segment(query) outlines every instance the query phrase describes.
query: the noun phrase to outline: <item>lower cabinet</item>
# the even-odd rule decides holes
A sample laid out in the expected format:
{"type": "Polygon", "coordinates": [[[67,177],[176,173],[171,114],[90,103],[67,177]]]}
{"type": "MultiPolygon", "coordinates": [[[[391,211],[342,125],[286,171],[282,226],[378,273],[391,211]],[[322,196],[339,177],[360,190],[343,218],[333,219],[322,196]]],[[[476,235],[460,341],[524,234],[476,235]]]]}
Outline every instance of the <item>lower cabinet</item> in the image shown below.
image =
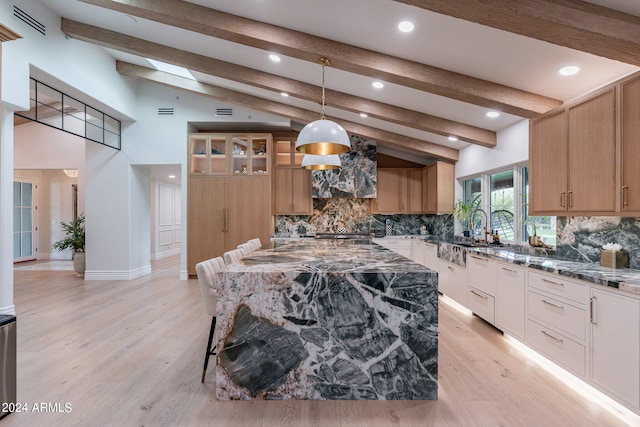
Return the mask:
{"type": "Polygon", "coordinates": [[[460,304],[467,306],[467,295],[468,291],[467,282],[467,268],[440,259],[438,262],[438,271],[439,275],[438,284],[439,291],[445,295],[453,299],[460,304]]]}
{"type": "Polygon", "coordinates": [[[438,271],[438,260],[437,251],[438,247],[437,244],[427,242],[423,242],[424,250],[424,265],[429,268],[433,270],[438,271]]]}
{"type": "Polygon", "coordinates": [[[609,291],[592,288],[590,303],[591,313],[590,320],[591,342],[591,379],[595,386],[636,408],[640,408],[640,337],[638,331],[640,324],[640,300],[609,291]]]}
{"type": "Polygon", "coordinates": [[[410,258],[412,257],[411,253],[412,249],[412,239],[404,238],[390,238],[379,238],[373,239],[373,242],[378,244],[399,254],[405,257],[410,258]]]}
{"type": "Polygon", "coordinates": [[[497,288],[495,314],[495,324],[498,328],[507,333],[522,340],[525,340],[525,331],[526,327],[525,323],[526,313],[525,299],[526,291],[526,278],[524,269],[515,267],[510,264],[497,263],[497,288]]]}
{"type": "Polygon", "coordinates": [[[527,298],[527,342],[534,348],[568,370],[583,378],[587,376],[587,308],[585,303],[588,296],[588,287],[586,283],[568,280],[560,276],[535,272],[529,272],[529,280],[527,298]]]}

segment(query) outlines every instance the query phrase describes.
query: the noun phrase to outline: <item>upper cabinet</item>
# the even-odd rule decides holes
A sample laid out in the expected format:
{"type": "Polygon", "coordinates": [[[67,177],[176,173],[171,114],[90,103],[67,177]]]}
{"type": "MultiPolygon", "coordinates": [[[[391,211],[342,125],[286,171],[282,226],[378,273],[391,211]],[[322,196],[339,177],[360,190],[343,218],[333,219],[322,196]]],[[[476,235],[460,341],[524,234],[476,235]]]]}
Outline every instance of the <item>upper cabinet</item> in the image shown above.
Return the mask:
{"type": "Polygon", "coordinates": [[[195,133],[188,136],[189,141],[188,148],[189,175],[266,175],[270,173],[270,158],[272,139],[271,134],[217,134],[195,133]]]}
{"type": "Polygon", "coordinates": [[[636,213],[640,211],[640,98],[640,75],[627,81],[622,83],[621,88],[621,163],[622,169],[621,190],[621,211],[625,213],[630,212],[636,213]]]}
{"type": "Polygon", "coordinates": [[[275,156],[274,161],[275,165],[273,177],[273,213],[277,215],[309,215],[313,213],[313,203],[311,187],[311,171],[301,167],[301,162],[304,154],[298,153],[295,149],[295,136],[274,136],[275,156]]]}
{"type": "Polygon", "coordinates": [[[530,215],[560,215],[569,213],[573,215],[601,214],[612,214],[616,212],[617,191],[616,178],[618,171],[616,155],[616,87],[610,87],[586,99],[532,121],[530,131],[530,156],[529,160],[530,198],[530,215]]]}
{"type": "Polygon", "coordinates": [[[424,197],[425,203],[425,212],[431,214],[452,214],[454,206],[454,193],[455,173],[453,164],[442,162],[437,162],[426,167],[426,177],[424,189],[425,193],[424,197]]]}
{"type": "Polygon", "coordinates": [[[449,213],[453,212],[454,196],[454,165],[443,162],[437,162],[425,168],[377,168],[377,197],[372,202],[372,213],[381,214],[420,214],[424,213],[435,214],[449,213]]]}

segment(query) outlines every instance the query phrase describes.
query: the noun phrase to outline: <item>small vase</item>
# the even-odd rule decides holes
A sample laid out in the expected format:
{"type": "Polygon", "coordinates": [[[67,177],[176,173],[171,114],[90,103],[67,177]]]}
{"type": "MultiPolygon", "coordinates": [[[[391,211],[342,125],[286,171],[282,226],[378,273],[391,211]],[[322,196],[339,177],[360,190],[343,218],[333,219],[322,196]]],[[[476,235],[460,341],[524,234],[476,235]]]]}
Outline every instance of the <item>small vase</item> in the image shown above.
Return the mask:
{"type": "Polygon", "coordinates": [[[85,253],[83,252],[77,252],[73,254],[73,259],[74,271],[80,276],[84,276],[85,268],[85,253]]]}

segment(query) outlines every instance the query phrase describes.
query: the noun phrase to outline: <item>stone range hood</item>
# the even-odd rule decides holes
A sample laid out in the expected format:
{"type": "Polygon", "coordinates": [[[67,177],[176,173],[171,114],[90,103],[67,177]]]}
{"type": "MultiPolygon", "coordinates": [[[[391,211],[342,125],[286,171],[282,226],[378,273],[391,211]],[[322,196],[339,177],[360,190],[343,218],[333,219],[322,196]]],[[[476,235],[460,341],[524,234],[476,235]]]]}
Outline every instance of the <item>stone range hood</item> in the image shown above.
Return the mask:
{"type": "Polygon", "coordinates": [[[317,171],[312,171],[312,198],[376,198],[377,182],[377,142],[351,135],[350,139],[351,143],[351,151],[339,155],[342,163],[342,168],[333,170],[317,171]]]}

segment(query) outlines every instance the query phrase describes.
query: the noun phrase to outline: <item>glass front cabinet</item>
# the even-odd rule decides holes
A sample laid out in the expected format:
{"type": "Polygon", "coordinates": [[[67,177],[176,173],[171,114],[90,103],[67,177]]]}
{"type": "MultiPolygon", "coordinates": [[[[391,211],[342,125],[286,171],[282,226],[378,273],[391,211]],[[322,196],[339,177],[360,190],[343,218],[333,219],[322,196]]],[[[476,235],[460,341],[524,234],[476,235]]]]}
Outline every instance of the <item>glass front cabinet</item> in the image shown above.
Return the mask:
{"type": "Polygon", "coordinates": [[[196,133],[188,135],[188,163],[190,175],[218,175],[222,176],[235,175],[270,175],[270,165],[269,158],[271,150],[272,140],[271,134],[219,134],[196,133]]]}

